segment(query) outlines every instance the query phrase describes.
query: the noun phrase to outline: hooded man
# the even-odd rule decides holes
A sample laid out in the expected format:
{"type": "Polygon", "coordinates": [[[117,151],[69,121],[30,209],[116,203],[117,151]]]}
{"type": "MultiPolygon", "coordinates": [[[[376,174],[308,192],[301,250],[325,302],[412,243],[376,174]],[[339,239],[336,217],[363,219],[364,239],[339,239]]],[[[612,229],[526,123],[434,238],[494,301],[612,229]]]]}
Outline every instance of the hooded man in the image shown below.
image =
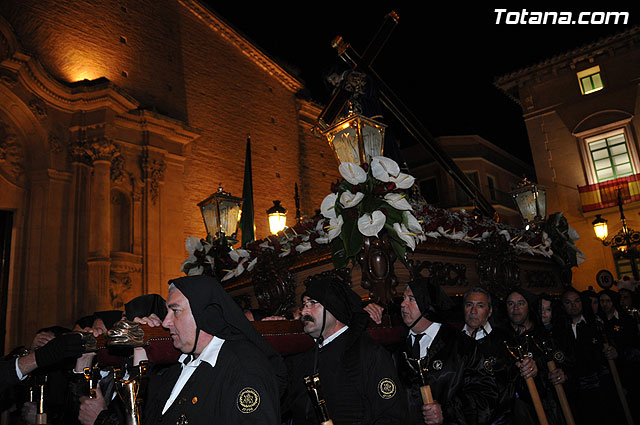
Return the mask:
{"type": "Polygon", "coordinates": [[[294,424],[317,424],[318,420],[304,384],[304,378],[318,373],[329,416],[335,425],[346,424],[402,424],[406,413],[406,401],[404,392],[399,385],[391,355],[367,334],[366,327],[369,315],[361,308],[361,298],[343,282],[336,277],[319,277],[310,282],[302,296],[301,319],[304,325],[304,331],[316,341],[316,347],[291,358],[288,391],[285,406],[290,409],[294,424]]]}
{"type": "Polygon", "coordinates": [[[278,353],[266,342],[215,278],[205,275],[184,277],[170,281],[169,295],[166,302],[168,310],[162,326],[169,329],[174,346],[183,353],[177,364],[152,377],[149,383],[149,394],[143,418],[143,423],[154,424],[160,422],[174,424],[280,424],[280,396],[284,386],[286,370],[278,353]]]}
{"type": "Polygon", "coordinates": [[[429,279],[421,278],[410,282],[404,292],[401,307],[402,318],[409,331],[406,347],[399,354],[397,360],[403,382],[408,389],[410,424],[480,424],[489,423],[497,395],[495,380],[483,369],[483,360],[472,339],[466,337],[462,332],[443,322],[442,313],[452,307],[453,303],[439,285],[429,279]],[[435,403],[423,404],[420,392],[420,383],[417,375],[409,367],[402,354],[414,359],[428,357],[428,380],[435,403]]]}

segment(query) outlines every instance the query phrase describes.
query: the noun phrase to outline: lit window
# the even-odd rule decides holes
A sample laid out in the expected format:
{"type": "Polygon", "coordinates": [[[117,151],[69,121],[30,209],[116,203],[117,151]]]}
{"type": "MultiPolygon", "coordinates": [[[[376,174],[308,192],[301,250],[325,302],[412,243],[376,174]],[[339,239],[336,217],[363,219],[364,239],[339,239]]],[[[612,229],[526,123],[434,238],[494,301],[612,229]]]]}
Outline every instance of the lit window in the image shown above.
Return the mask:
{"type": "Polygon", "coordinates": [[[597,181],[601,182],[617,178],[631,175],[634,173],[624,133],[621,129],[620,131],[608,134],[608,137],[598,136],[586,140],[596,175],[597,181]]]}
{"type": "Polygon", "coordinates": [[[602,80],[599,65],[591,68],[581,71],[577,73],[577,77],[579,81],[581,91],[583,95],[589,94],[603,89],[603,84],[602,80]]]}

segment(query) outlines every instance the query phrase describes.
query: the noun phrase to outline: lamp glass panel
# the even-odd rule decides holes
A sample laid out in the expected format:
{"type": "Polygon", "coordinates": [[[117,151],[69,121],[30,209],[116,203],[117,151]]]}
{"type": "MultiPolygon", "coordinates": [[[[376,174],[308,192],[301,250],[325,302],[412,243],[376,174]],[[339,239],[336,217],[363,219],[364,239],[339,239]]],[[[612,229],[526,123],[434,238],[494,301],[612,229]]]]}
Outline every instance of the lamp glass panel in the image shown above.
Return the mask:
{"type": "Polygon", "coordinates": [[[236,233],[239,214],[240,212],[240,207],[237,202],[232,201],[228,200],[220,200],[220,218],[222,229],[221,229],[226,235],[230,236],[236,233]]]}
{"type": "Polygon", "coordinates": [[[350,162],[358,164],[361,162],[360,159],[358,141],[356,128],[349,126],[344,128],[335,134],[332,142],[336,153],[340,162],[350,162]]]}
{"type": "Polygon", "coordinates": [[[269,224],[270,230],[272,234],[276,234],[282,230],[286,227],[286,214],[278,213],[273,213],[268,216],[269,220],[269,224]]]}
{"type": "Polygon", "coordinates": [[[364,123],[363,128],[363,140],[365,151],[366,159],[369,164],[372,158],[373,157],[382,155],[383,148],[384,132],[377,128],[364,123]]]}
{"type": "Polygon", "coordinates": [[[216,206],[215,202],[210,204],[204,205],[201,209],[204,221],[207,228],[207,232],[213,237],[216,235],[219,229],[219,225],[217,217],[216,206]]]}
{"type": "Polygon", "coordinates": [[[537,214],[536,207],[536,203],[534,195],[530,190],[526,190],[515,194],[515,200],[519,210],[524,220],[528,222],[533,221],[537,214]]]}
{"type": "Polygon", "coordinates": [[[606,222],[601,222],[603,223],[598,223],[594,225],[594,231],[596,235],[596,237],[602,240],[606,239],[608,235],[608,227],[606,222]]]}
{"type": "Polygon", "coordinates": [[[542,188],[538,187],[537,188],[537,200],[538,216],[543,219],[546,215],[546,190],[542,188]]]}

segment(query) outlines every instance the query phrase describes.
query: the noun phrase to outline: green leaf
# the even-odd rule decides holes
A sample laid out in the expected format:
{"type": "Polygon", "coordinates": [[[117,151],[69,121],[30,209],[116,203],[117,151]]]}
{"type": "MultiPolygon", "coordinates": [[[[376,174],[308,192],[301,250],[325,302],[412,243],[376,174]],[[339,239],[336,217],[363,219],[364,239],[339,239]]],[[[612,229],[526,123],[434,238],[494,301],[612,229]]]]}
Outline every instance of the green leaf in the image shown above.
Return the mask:
{"type": "Polygon", "coordinates": [[[339,268],[346,267],[348,263],[348,259],[344,247],[344,243],[340,237],[336,237],[331,243],[332,259],[334,267],[339,268]]]}
{"type": "Polygon", "coordinates": [[[364,237],[358,229],[356,220],[349,220],[344,222],[340,236],[344,243],[345,251],[347,258],[354,257],[361,249],[364,241],[364,237]]]}
{"type": "Polygon", "coordinates": [[[406,247],[403,242],[399,243],[395,238],[391,238],[390,241],[392,247],[397,257],[405,264],[407,263],[408,259],[408,253],[406,247]]]}

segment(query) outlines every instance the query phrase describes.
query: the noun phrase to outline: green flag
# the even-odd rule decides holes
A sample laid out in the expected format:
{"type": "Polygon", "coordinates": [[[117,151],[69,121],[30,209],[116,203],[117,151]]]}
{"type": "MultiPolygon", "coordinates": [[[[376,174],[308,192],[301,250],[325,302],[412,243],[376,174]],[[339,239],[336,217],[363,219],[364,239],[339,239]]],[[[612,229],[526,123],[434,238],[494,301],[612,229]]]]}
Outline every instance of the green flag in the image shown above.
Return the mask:
{"type": "Polygon", "coordinates": [[[245,160],[245,168],[243,188],[243,201],[241,222],[242,236],[241,240],[242,246],[254,240],[255,240],[255,225],[254,218],[253,195],[252,175],[251,156],[251,141],[248,135],[247,140],[245,160]]]}

